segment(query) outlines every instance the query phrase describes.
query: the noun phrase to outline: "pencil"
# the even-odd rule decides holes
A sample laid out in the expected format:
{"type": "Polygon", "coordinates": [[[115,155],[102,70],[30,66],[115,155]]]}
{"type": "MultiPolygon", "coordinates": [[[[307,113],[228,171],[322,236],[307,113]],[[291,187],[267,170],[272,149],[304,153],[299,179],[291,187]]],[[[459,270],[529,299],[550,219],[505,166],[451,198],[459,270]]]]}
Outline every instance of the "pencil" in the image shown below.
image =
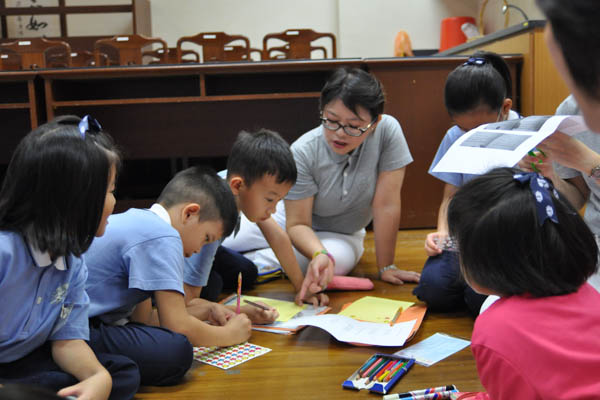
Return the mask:
{"type": "Polygon", "coordinates": [[[244,299],[244,302],[250,305],[254,306],[263,310],[267,311],[271,310],[268,307],[258,303],[244,299]]]}
{"type": "Polygon", "coordinates": [[[236,314],[240,314],[240,308],[241,292],[242,280],[242,276],[241,272],[239,272],[238,277],[237,299],[237,301],[236,314]]]}
{"type": "Polygon", "coordinates": [[[396,360],[390,360],[389,362],[384,365],[384,367],[379,370],[380,371],[376,373],[372,380],[374,381],[379,380],[379,379],[389,368],[391,366],[394,364],[395,364],[396,360]]]}
{"type": "Polygon", "coordinates": [[[390,322],[390,326],[394,326],[394,325],[402,312],[403,308],[401,307],[400,306],[394,316],[390,322]]]}
{"type": "Polygon", "coordinates": [[[360,376],[363,378],[364,378],[369,375],[369,374],[374,368],[382,363],[385,359],[381,357],[380,357],[360,376]]]}
{"type": "Polygon", "coordinates": [[[377,360],[378,356],[374,355],[359,369],[358,374],[359,376],[366,371],[375,360],[377,360]]]}

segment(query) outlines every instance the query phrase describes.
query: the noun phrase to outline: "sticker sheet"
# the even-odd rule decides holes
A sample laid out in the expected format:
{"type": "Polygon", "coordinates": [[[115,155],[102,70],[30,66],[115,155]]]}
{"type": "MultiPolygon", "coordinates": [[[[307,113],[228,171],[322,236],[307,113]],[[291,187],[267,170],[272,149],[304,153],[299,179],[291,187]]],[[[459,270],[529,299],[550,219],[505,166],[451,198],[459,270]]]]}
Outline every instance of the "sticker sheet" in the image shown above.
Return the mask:
{"type": "Polygon", "coordinates": [[[241,344],[227,347],[194,347],[194,359],[200,362],[221,368],[225,370],[243,363],[249,360],[267,353],[272,350],[271,349],[246,342],[241,344]]]}

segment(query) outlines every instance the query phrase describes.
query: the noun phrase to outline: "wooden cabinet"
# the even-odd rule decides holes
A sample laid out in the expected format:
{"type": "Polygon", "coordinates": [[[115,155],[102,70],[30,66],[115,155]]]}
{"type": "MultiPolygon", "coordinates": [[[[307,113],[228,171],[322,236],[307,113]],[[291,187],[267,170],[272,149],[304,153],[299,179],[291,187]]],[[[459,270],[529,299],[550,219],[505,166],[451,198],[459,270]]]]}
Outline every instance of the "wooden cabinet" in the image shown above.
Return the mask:
{"type": "Polygon", "coordinates": [[[31,129],[37,127],[37,99],[34,84],[35,72],[29,71],[22,72],[18,71],[12,72],[0,72],[0,121],[3,121],[0,130],[0,164],[8,164],[13,151],[22,137],[28,133],[31,129]]]}
{"type": "MultiPolygon", "coordinates": [[[[126,165],[119,179],[118,206],[120,210],[133,206],[147,206],[155,199],[174,172],[190,164],[215,162],[221,168],[239,131],[266,128],[277,131],[290,143],[319,124],[319,104],[320,90],[334,69],[344,66],[363,68],[373,73],[383,84],[387,97],[385,112],[395,117],[401,124],[414,160],[408,167],[402,194],[402,228],[435,227],[444,184],[430,176],[427,171],[442,138],[452,123],[444,107],[443,88],[448,73],[465,61],[464,57],[419,57],[413,58],[309,60],[169,65],[42,70],[23,75],[7,73],[5,85],[13,77],[14,93],[20,93],[20,100],[7,101],[6,110],[13,106],[17,118],[7,117],[11,126],[3,137],[6,163],[20,137],[39,121],[66,114],[93,115],[114,138],[123,151],[126,165]],[[46,103],[41,116],[36,115],[36,95],[46,103]],[[34,75],[37,79],[36,92],[33,83],[34,75]],[[28,113],[29,119],[17,113],[28,113]],[[30,126],[19,127],[30,120],[30,126]]],[[[516,82],[522,56],[510,56],[507,60],[516,82]]]]}

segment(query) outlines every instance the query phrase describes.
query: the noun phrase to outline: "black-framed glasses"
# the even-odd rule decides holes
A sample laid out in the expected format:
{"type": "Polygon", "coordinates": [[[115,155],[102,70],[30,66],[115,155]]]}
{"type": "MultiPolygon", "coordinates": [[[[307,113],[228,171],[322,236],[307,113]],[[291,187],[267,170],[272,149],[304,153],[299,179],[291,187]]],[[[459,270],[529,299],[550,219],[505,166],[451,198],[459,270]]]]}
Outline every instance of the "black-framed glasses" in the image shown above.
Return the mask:
{"type": "Polygon", "coordinates": [[[341,128],[342,128],[345,133],[350,136],[354,137],[358,137],[362,135],[370,129],[377,120],[377,118],[370,122],[366,127],[362,128],[358,127],[354,127],[347,125],[343,125],[336,121],[332,121],[326,118],[321,114],[320,119],[322,124],[325,128],[329,130],[336,131],[341,128]]]}
{"type": "Polygon", "coordinates": [[[85,139],[85,134],[88,132],[96,133],[102,130],[100,123],[94,118],[89,115],[85,115],[78,124],[78,128],[82,138],[85,139]]]}

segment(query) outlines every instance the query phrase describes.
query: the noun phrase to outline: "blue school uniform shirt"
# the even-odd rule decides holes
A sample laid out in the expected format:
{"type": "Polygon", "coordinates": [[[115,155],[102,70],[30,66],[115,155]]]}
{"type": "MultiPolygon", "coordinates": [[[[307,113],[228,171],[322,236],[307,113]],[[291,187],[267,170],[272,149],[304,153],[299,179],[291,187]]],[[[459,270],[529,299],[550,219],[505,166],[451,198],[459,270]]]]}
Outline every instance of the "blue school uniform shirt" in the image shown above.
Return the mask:
{"type": "Polygon", "coordinates": [[[447,131],[442,141],[432,162],[428,172],[433,176],[446,183],[459,187],[470,180],[478,176],[474,174],[459,173],[437,172],[432,171],[440,160],[445,154],[455,141],[456,141],[466,132],[456,125],[447,131]]]}
{"type": "Polygon", "coordinates": [[[0,231],[0,305],[2,316],[0,320],[0,363],[11,362],[22,358],[49,340],[89,340],[88,313],[89,299],[84,289],[87,276],[87,269],[82,259],[72,256],[62,257],[52,262],[48,253],[41,253],[27,244],[21,234],[8,231],[0,231]]]}
{"type": "Polygon", "coordinates": [[[129,316],[136,305],[150,297],[155,290],[171,290],[183,293],[184,256],[182,242],[178,231],[171,226],[167,211],[159,205],[154,205],[152,209],[130,209],[124,213],[111,215],[104,235],[96,238],[84,256],[89,272],[86,289],[90,298],[90,317],[99,317],[105,323],[114,323],[129,316]]]}
{"type": "MultiPolygon", "coordinates": [[[[456,125],[447,131],[440,145],[428,171],[431,175],[446,183],[459,187],[478,176],[480,175],[461,173],[437,172],[432,171],[451,146],[466,132],[456,125]]],[[[511,109],[507,119],[511,120],[520,118],[519,114],[511,109]]]]}

